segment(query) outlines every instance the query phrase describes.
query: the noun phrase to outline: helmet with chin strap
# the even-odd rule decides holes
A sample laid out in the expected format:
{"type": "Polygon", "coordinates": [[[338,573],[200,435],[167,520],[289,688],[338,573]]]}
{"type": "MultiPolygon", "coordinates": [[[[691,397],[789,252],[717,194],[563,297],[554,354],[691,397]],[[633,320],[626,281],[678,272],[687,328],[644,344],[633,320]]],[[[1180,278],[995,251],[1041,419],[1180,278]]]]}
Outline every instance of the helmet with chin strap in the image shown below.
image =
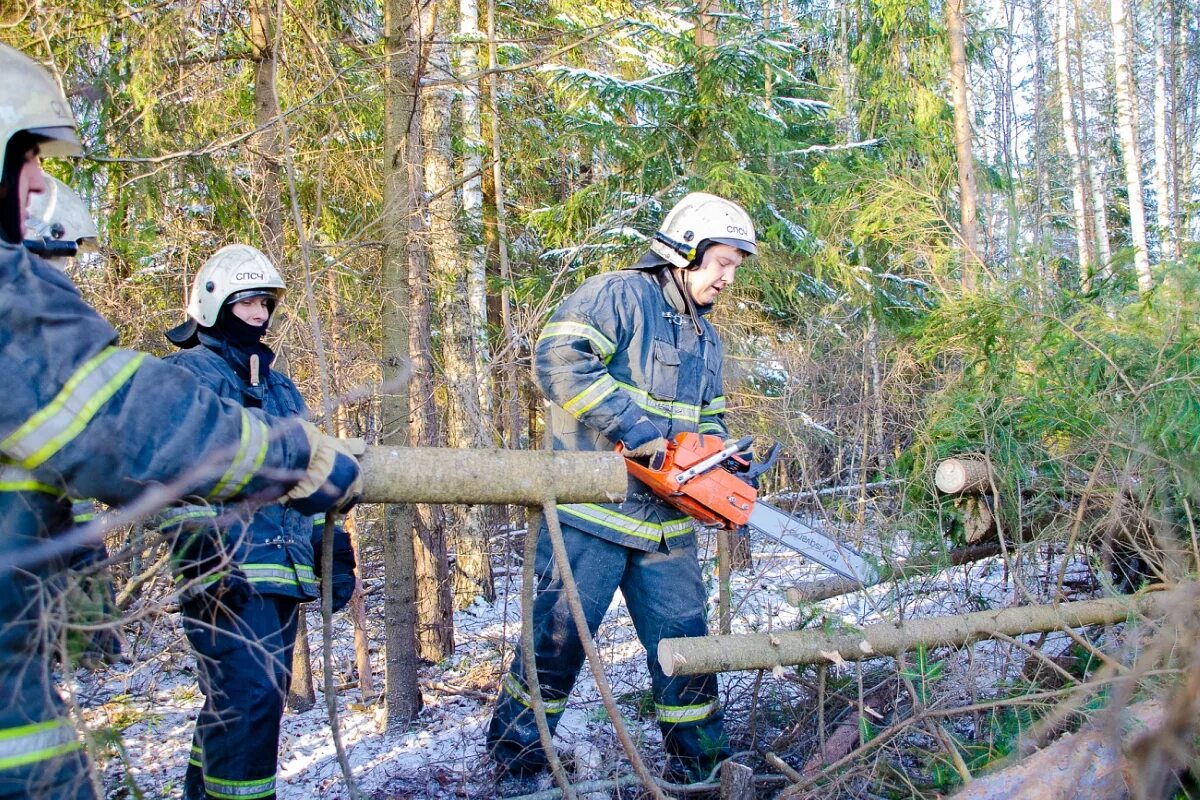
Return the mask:
{"type": "Polygon", "coordinates": [[[708,244],[719,243],[734,247],[748,255],[757,255],[756,237],[753,223],[748,214],[739,204],[709,193],[695,192],[685,196],[669,211],[650,246],[650,250],[676,267],[685,268],[698,266],[698,258],[708,244]]]}

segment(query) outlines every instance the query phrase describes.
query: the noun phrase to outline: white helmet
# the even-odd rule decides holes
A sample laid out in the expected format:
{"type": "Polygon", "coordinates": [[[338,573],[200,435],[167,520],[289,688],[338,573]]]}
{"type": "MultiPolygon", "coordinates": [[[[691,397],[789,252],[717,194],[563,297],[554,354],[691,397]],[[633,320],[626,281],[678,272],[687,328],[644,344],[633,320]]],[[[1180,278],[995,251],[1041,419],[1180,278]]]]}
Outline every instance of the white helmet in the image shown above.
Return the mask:
{"type": "Polygon", "coordinates": [[[22,130],[45,140],[39,146],[41,153],[48,156],[78,155],[83,151],[76,132],[75,120],[62,90],[47,70],[22,53],[7,45],[0,44],[0,75],[4,75],[4,88],[0,96],[0,152],[6,151],[10,140],[22,130]]]}
{"type": "Polygon", "coordinates": [[[223,304],[264,295],[279,301],[287,287],[276,268],[262,252],[248,245],[234,244],[221,248],[207,260],[196,275],[187,308],[188,316],[203,327],[214,327],[223,304]]]}
{"type": "Polygon", "coordinates": [[[715,195],[701,192],[695,192],[687,195],[669,211],[651,245],[651,250],[675,266],[683,268],[693,266],[701,245],[708,242],[730,245],[750,255],[757,255],[756,238],[753,223],[746,211],[738,204],[715,195]]]}
{"type": "Polygon", "coordinates": [[[87,206],[79,195],[57,179],[47,175],[47,187],[45,191],[31,195],[29,201],[29,212],[26,224],[27,247],[37,253],[40,247],[46,251],[44,257],[55,266],[64,269],[68,258],[79,252],[96,252],[99,248],[99,232],[87,206]]]}

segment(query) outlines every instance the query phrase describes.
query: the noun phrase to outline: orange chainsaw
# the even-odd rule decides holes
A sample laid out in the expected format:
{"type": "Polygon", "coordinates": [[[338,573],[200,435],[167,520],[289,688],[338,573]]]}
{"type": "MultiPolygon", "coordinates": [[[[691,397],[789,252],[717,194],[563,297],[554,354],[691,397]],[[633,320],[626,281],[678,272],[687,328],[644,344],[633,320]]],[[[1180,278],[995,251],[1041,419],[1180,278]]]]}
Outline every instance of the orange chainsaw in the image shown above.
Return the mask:
{"type": "MultiPolygon", "coordinates": [[[[843,576],[869,585],[878,581],[876,569],[856,550],[831,538],[793,517],[760,500],[753,481],[774,463],[780,449],[778,443],[772,447],[766,459],[756,463],[743,456],[754,443],[750,436],[726,445],[719,436],[685,432],[668,441],[665,454],[650,464],[626,457],[627,470],[664,501],[704,524],[730,529],[746,526],[843,576]]],[[[618,453],[624,448],[618,443],[618,453]]]]}

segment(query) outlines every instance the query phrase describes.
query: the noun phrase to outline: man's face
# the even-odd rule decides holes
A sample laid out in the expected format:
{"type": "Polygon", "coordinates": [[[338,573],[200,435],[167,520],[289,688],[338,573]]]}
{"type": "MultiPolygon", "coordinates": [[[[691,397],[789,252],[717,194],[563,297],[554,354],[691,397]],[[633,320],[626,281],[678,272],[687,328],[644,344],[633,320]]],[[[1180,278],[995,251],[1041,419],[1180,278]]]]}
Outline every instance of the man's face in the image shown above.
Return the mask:
{"type": "Polygon", "coordinates": [[[260,327],[266,324],[270,317],[270,308],[267,298],[259,296],[237,301],[231,305],[232,313],[244,322],[251,326],[260,327]]]}
{"type": "Polygon", "coordinates": [[[24,237],[25,229],[25,221],[29,211],[29,198],[34,194],[47,191],[47,180],[41,164],[37,148],[33,148],[27,152],[26,157],[18,178],[18,198],[20,213],[21,233],[24,237]]]}
{"type": "Polygon", "coordinates": [[[686,284],[695,303],[702,306],[711,304],[723,290],[734,282],[736,270],[743,260],[745,254],[736,248],[726,244],[714,243],[706,249],[699,267],[685,272],[686,284]]]}

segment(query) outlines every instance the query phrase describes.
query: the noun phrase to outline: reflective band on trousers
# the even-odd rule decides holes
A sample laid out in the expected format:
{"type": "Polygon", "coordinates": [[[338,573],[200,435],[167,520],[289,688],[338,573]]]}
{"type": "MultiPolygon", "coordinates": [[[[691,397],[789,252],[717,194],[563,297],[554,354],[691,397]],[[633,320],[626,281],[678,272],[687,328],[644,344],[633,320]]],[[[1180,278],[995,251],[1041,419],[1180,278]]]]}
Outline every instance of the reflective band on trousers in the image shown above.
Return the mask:
{"type": "Polygon", "coordinates": [[[62,497],[64,493],[52,486],[38,481],[32,473],[15,465],[5,464],[0,466],[0,492],[23,492],[28,491],[44,493],[62,497]]]}
{"type": "Polygon", "coordinates": [[[0,730],[0,770],[14,768],[51,759],[79,749],[81,745],[76,735],[76,731],[67,719],[57,719],[45,722],[0,730]]]}
{"type": "Polygon", "coordinates": [[[25,469],[33,469],[52,457],[82,431],[106,402],[131,378],[146,354],[109,347],[87,361],[75,372],[52,401],[29,418],[13,433],[0,444],[0,449],[25,469]]]}
{"type": "Polygon", "coordinates": [[[276,776],[253,780],[225,780],[204,775],[205,790],[209,797],[218,798],[222,800],[251,800],[268,797],[274,794],[276,790],[276,776]]]}
{"type": "Polygon", "coordinates": [[[253,584],[269,582],[298,586],[302,583],[307,584],[316,584],[317,580],[311,568],[299,564],[294,569],[289,566],[277,564],[242,564],[241,568],[245,573],[249,582],[253,584]]]}
{"type": "Polygon", "coordinates": [[[213,490],[209,493],[209,497],[222,500],[231,498],[241,491],[260,468],[266,457],[269,437],[269,431],[265,423],[255,418],[243,409],[241,436],[237,452],[229,468],[213,490]]]}
{"type": "Polygon", "coordinates": [[[669,724],[680,724],[705,720],[717,712],[719,706],[716,699],[703,704],[686,706],[668,706],[655,704],[658,722],[669,724]]]}
{"type": "MultiPolygon", "coordinates": [[[[503,690],[527,708],[532,708],[532,699],[513,674],[509,672],[505,676],[502,686],[503,690]]],[[[549,700],[543,698],[546,714],[558,714],[566,711],[567,699],[549,700]]]]}

